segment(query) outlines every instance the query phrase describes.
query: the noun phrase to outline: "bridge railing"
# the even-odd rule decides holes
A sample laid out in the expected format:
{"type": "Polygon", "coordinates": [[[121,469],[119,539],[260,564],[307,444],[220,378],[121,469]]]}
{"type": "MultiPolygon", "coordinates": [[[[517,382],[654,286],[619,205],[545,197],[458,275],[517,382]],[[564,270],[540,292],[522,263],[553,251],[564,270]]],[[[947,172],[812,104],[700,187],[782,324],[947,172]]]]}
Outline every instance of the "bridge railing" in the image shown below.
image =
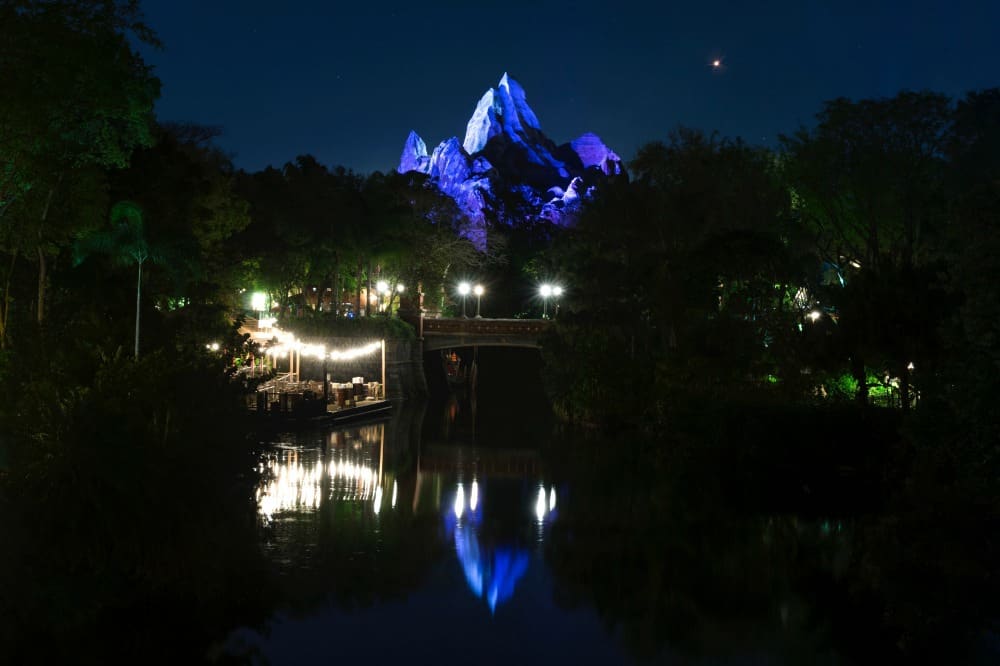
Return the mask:
{"type": "Polygon", "coordinates": [[[436,319],[427,318],[423,319],[423,334],[498,335],[538,336],[547,331],[551,324],[550,320],[534,319],[510,319],[442,318],[436,319]]]}

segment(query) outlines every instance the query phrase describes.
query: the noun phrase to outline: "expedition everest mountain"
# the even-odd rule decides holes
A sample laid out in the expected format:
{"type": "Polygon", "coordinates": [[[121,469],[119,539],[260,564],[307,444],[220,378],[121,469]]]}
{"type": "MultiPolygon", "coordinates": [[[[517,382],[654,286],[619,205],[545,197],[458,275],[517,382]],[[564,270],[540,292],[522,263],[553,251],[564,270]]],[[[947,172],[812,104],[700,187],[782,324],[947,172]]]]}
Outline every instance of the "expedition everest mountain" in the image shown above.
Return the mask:
{"type": "Polygon", "coordinates": [[[558,146],[542,132],[538,119],[527,103],[524,89],[505,73],[495,88],[489,88],[479,101],[467,125],[464,142],[453,137],[442,142],[429,154],[425,142],[412,130],[403,147],[398,173],[418,172],[428,175],[432,184],[454,200],[469,221],[465,234],[480,250],[485,249],[487,226],[491,220],[513,225],[532,219],[543,219],[560,226],[571,224],[581,202],[606,178],[625,173],[620,158],[594,134],[586,133],[571,142],[558,146]]]}

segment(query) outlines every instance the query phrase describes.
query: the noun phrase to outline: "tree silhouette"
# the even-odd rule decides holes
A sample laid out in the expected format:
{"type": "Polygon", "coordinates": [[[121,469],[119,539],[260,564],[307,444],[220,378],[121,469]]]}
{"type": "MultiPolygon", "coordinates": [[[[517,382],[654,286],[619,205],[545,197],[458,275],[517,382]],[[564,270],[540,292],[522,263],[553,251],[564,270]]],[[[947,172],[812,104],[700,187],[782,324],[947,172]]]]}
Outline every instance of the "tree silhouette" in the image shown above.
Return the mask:
{"type": "Polygon", "coordinates": [[[142,272],[144,264],[148,261],[161,261],[160,254],[153,252],[146,237],[142,209],[133,201],[120,201],[113,206],[110,217],[112,228],[92,233],[81,239],[76,248],[76,263],[80,263],[88,255],[97,253],[109,255],[117,265],[130,265],[134,263],[137,267],[134,356],[138,360],[139,354],[142,272]]]}

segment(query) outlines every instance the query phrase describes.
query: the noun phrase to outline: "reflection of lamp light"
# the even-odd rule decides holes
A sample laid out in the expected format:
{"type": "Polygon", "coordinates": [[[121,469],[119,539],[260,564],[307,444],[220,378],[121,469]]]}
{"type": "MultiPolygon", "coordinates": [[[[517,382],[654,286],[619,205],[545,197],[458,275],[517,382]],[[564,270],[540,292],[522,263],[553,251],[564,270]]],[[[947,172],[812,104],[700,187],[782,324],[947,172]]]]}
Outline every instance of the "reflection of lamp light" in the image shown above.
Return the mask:
{"type": "Polygon", "coordinates": [[[545,515],[547,506],[546,499],[546,495],[544,487],[540,486],[536,503],[535,510],[538,521],[542,521],[545,515]]]}
{"type": "Polygon", "coordinates": [[[555,487],[551,487],[549,495],[549,510],[550,512],[554,510],[556,505],[556,498],[555,487]]]}
{"type": "Polygon", "coordinates": [[[461,519],[464,512],[465,498],[463,484],[458,484],[458,488],[456,492],[456,496],[454,502],[454,512],[457,519],[461,519]]]}
{"type": "Polygon", "coordinates": [[[469,503],[470,511],[475,512],[477,508],[478,504],[478,482],[475,480],[473,480],[470,491],[470,496],[469,503]]]}

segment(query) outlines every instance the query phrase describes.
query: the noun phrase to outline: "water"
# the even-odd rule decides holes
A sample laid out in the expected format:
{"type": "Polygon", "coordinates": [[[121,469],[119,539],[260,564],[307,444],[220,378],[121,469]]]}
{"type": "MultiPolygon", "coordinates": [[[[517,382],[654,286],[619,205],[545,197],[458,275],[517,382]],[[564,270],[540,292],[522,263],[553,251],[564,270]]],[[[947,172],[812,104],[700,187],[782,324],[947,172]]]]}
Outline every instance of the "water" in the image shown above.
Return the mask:
{"type": "Polygon", "coordinates": [[[261,488],[261,520],[268,556],[279,570],[289,607],[275,615],[265,637],[255,632],[240,632],[233,640],[256,647],[273,664],[357,658],[380,662],[417,655],[465,655],[478,663],[543,660],[555,664],[572,655],[582,659],[600,655],[604,663],[621,660],[621,652],[591,609],[562,609],[555,603],[553,582],[544,560],[546,539],[558,513],[558,489],[548,481],[536,451],[509,449],[498,451],[462,445],[424,445],[412,459],[386,441],[386,432],[398,432],[399,423],[386,422],[309,435],[278,444],[266,460],[267,474],[261,488]],[[572,639],[583,630],[587,640],[572,639]]]}
{"type": "Polygon", "coordinates": [[[969,572],[977,554],[935,517],[887,513],[884,498],[863,497],[849,478],[827,496],[803,483],[749,474],[739,485],[721,481],[717,458],[682,448],[670,450],[632,434],[600,439],[554,428],[535,381],[518,374],[489,385],[489,373],[510,365],[509,355],[483,357],[478,393],[445,394],[427,405],[412,405],[377,423],[274,437],[261,461],[262,480],[257,490],[259,534],[277,591],[269,618],[231,633],[225,649],[273,664],[305,664],[360,659],[380,664],[395,660],[485,663],[860,664],[946,656],[949,663],[995,663],[997,637],[987,629],[997,607],[977,596],[969,572]]]}
{"type": "MultiPolygon", "coordinates": [[[[453,395],[430,406],[399,410],[390,420],[332,430],[279,436],[261,461],[262,481],[258,488],[259,519],[264,548],[280,579],[287,606],[275,614],[264,632],[241,630],[230,639],[236,651],[252,648],[274,664],[350,658],[386,660],[423,654],[421,646],[435,645],[431,654],[466,655],[477,663],[599,661],[617,664],[626,656],[593,609],[562,607],[544,555],[552,526],[559,518],[560,496],[568,487],[557,485],[538,441],[523,441],[522,424],[508,417],[483,431],[482,415],[472,416],[473,400],[453,395]],[[384,640],[389,626],[393,640],[384,640]]],[[[537,425],[544,401],[520,414],[537,425]]]]}
{"type": "Polygon", "coordinates": [[[795,411],[781,428],[771,411],[707,418],[711,405],[655,434],[622,431],[599,436],[558,428],[545,404],[531,352],[481,353],[478,392],[449,393],[440,378],[431,403],[398,408],[388,420],[334,430],[266,436],[254,453],[218,414],[198,410],[182,421],[184,437],[138,442],[102,422],[49,462],[0,482],[0,663],[325,663],[357,658],[373,664],[393,661],[549,664],[862,664],[877,663],[1000,664],[998,514],[986,491],[948,482],[936,456],[901,465],[895,460],[916,450],[892,451],[873,411],[852,427],[838,412],[795,411]],[[821,416],[825,427],[801,427],[821,416]]]}

